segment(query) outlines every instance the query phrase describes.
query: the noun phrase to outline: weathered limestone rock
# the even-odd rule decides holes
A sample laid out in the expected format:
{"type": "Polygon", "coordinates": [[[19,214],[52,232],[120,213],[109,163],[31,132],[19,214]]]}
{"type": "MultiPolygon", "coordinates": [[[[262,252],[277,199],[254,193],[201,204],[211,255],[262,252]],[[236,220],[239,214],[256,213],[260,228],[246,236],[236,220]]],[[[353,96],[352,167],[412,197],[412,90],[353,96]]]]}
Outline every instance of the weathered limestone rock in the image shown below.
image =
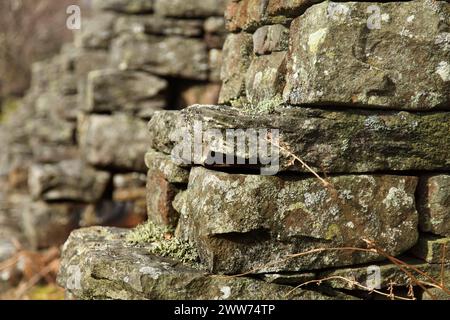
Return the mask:
{"type": "Polygon", "coordinates": [[[381,257],[372,253],[352,251],[321,251],[288,260],[288,255],[321,248],[344,247],[365,247],[363,239],[372,239],[380,247],[393,256],[403,253],[416,243],[418,236],[417,226],[418,219],[413,198],[418,178],[402,176],[342,176],[329,178],[334,190],[327,189],[316,179],[288,178],[253,175],[225,174],[197,167],[192,169],[187,192],[183,194],[184,205],[177,204],[176,208],[182,208],[182,214],[188,217],[188,225],[182,227],[192,242],[196,244],[203,262],[211,272],[238,273],[257,269],[257,272],[269,272],[313,270],[375,261],[381,257]]]}
{"type": "Polygon", "coordinates": [[[435,175],[421,178],[418,195],[418,206],[421,230],[425,232],[430,232],[437,235],[446,236],[450,236],[450,175],[435,175]]]}
{"type": "Polygon", "coordinates": [[[138,16],[122,16],[118,18],[115,24],[115,31],[117,34],[126,32],[137,33],[144,33],[148,34],[169,36],[171,35],[189,37],[200,37],[203,32],[203,20],[187,20],[173,19],[165,17],[161,17],[156,15],[140,15],[138,16]]]}
{"type": "Polygon", "coordinates": [[[440,238],[435,236],[427,235],[421,235],[418,242],[414,248],[412,249],[412,253],[419,258],[424,260],[429,263],[441,264],[443,260],[445,264],[446,263],[450,263],[450,238],[440,238]]]}
{"type": "Polygon", "coordinates": [[[75,38],[74,43],[77,47],[81,48],[96,49],[108,49],[108,48],[113,37],[115,36],[114,31],[114,23],[116,16],[110,13],[103,13],[99,14],[96,14],[94,18],[88,20],[83,22],[81,30],[74,32],[74,36],[75,38]]]}
{"type": "Polygon", "coordinates": [[[169,17],[192,18],[202,18],[213,16],[222,16],[224,11],[227,0],[204,0],[200,1],[196,0],[173,0],[169,1],[163,0],[155,0],[155,12],[160,15],[169,17]]]}
{"type": "Polygon", "coordinates": [[[223,84],[219,100],[219,104],[225,104],[237,99],[245,92],[245,75],[250,64],[250,56],[253,50],[252,35],[242,33],[240,34],[230,34],[226,40],[223,49],[223,61],[221,73],[221,79],[223,84]]]}
{"type": "Polygon", "coordinates": [[[378,3],[353,2],[338,4],[326,1],[310,8],[304,14],[293,21],[290,28],[290,46],[288,62],[287,84],[284,93],[286,102],[293,104],[335,105],[340,104],[373,108],[413,110],[430,110],[440,108],[450,109],[450,64],[449,35],[444,26],[450,24],[450,5],[443,2],[436,2],[436,8],[421,1],[378,3]],[[371,6],[377,6],[381,16],[378,22],[368,11],[371,6]]]}
{"type": "Polygon", "coordinates": [[[260,111],[265,111],[272,110],[276,107],[281,104],[283,99],[282,95],[282,91],[285,84],[286,64],[286,52],[278,52],[267,55],[254,58],[247,72],[246,79],[246,94],[251,108],[260,111]]]}
{"type": "Polygon", "coordinates": [[[166,105],[165,92],[167,88],[167,81],[151,75],[142,72],[124,71],[109,69],[105,69],[91,72],[88,77],[87,84],[87,106],[86,111],[90,113],[117,112],[124,112],[144,118],[151,118],[155,110],[162,110],[166,105]]]}
{"type": "Polygon", "coordinates": [[[25,235],[32,246],[37,249],[46,248],[63,244],[69,235],[71,231],[78,227],[79,215],[83,207],[81,206],[67,203],[63,204],[50,204],[43,202],[34,202],[29,205],[22,215],[25,235]]]}
{"type": "Polygon", "coordinates": [[[187,184],[189,180],[189,170],[181,167],[175,164],[170,155],[163,154],[154,150],[151,150],[146,153],[145,158],[145,162],[147,167],[152,171],[156,171],[162,174],[166,180],[170,183],[177,184],[187,184]]]}
{"type": "Polygon", "coordinates": [[[150,147],[157,151],[162,152],[166,154],[170,154],[174,146],[174,138],[170,138],[176,130],[182,125],[181,120],[181,113],[178,111],[156,111],[149,123],[148,122],[149,138],[149,143],[150,147]]]}
{"type": "Polygon", "coordinates": [[[92,3],[93,8],[99,10],[107,10],[125,13],[135,14],[152,12],[154,5],[154,0],[93,0],[92,3]]]}
{"type": "Polygon", "coordinates": [[[90,202],[95,202],[102,197],[110,180],[110,173],[95,170],[87,166],[81,160],[67,160],[54,164],[35,164],[31,166],[29,174],[29,189],[32,196],[36,199],[41,199],[47,201],[63,200],[67,201],[90,202]]]}
{"type": "Polygon", "coordinates": [[[149,299],[153,300],[178,299],[191,299],[196,300],[211,299],[255,299],[259,300],[274,299],[329,300],[334,298],[318,292],[310,291],[301,289],[293,291],[291,287],[267,283],[263,281],[247,278],[214,276],[199,270],[188,267],[169,259],[150,255],[145,247],[133,247],[125,242],[126,230],[107,228],[91,228],[74,231],[64,246],[61,267],[58,278],[59,284],[64,287],[75,297],[81,299],[149,299]]]}
{"type": "MultiPolygon", "coordinates": [[[[379,284],[380,288],[388,288],[392,283],[396,287],[406,287],[410,284],[414,286],[417,285],[409,275],[403,271],[396,264],[385,262],[385,263],[332,270],[319,273],[318,279],[334,278],[324,282],[335,289],[357,290],[361,288],[342,278],[357,282],[361,285],[369,288],[374,285],[373,281],[376,280],[373,274],[375,267],[379,267],[379,284]]],[[[434,265],[425,263],[421,260],[404,257],[400,257],[399,259],[411,266],[425,273],[439,283],[441,274],[441,266],[436,264],[434,265]]],[[[429,283],[430,279],[423,275],[411,269],[407,269],[417,280],[429,283]]],[[[450,271],[449,266],[445,266],[447,273],[450,271]]]]}
{"type": "Polygon", "coordinates": [[[132,171],[145,172],[144,156],[148,148],[148,135],[145,122],[135,118],[119,114],[114,116],[98,115],[94,115],[85,117],[79,121],[79,128],[78,133],[81,150],[87,162],[94,166],[102,168],[113,168],[132,171]]]}
{"type": "Polygon", "coordinates": [[[113,63],[123,69],[143,70],[163,76],[173,76],[197,80],[206,80],[208,76],[208,54],[206,46],[200,39],[186,38],[177,36],[167,37],[150,36],[142,34],[124,34],[113,41],[111,52],[113,63]]]}
{"type": "MultiPolygon", "coordinates": [[[[362,110],[328,111],[321,109],[285,108],[271,114],[245,114],[234,108],[211,106],[193,106],[181,111],[183,124],[179,124],[180,119],[173,114],[160,113],[158,117],[165,117],[165,131],[158,136],[158,144],[167,147],[176,144],[172,139],[183,138],[180,132],[166,132],[174,129],[187,128],[188,132],[183,134],[191,134],[195,123],[200,121],[205,137],[207,132],[214,129],[221,130],[225,139],[225,129],[279,129],[281,142],[290,146],[291,152],[320,172],[346,173],[351,172],[368,172],[402,170],[447,170],[450,166],[449,150],[450,142],[450,113],[425,113],[389,112],[377,113],[362,110]]],[[[199,164],[204,164],[210,153],[235,155],[234,151],[219,141],[213,142],[203,139],[203,155],[196,155],[199,164]]],[[[292,157],[281,152],[280,170],[308,171],[299,165],[292,166],[292,157]]],[[[246,159],[259,156],[256,154],[248,154],[248,151],[235,154],[246,159]]],[[[156,132],[157,125],[150,121],[156,132]]],[[[161,148],[153,146],[154,150],[161,148]]],[[[169,150],[160,150],[166,153],[169,150]]]]}
{"type": "Polygon", "coordinates": [[[256,31],[253,35],[253,42],[254,46],[253,51],[256,54],[261,55],[270,53],[275,52],[283,51],[287,51],[289,42],[289,29],[281,25],[272,25],[270,26],[264,26],[256,30],[256,31]]]}

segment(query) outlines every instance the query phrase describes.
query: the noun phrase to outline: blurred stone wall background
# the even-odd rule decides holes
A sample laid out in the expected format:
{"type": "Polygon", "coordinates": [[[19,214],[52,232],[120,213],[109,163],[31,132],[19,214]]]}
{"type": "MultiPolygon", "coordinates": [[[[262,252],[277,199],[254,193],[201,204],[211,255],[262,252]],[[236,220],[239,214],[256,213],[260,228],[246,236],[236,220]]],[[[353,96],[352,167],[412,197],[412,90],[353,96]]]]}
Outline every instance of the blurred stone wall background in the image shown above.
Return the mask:
{"type": "MultiPolygon", "coordinates": [[[[82,3],[81,28],[70,35],[66,23],[71,14],[66,12],[67,7],[78,2],[64,2],[57,8],[38,9],[45,1],[37,1],[32,12],[50,14],[53,23],[42,27],[47,32],[60,33],[60,42],[54,46],[54,52],[30,59],[22,68],[32,75],[25,78],[21,89],[8,89],[6,95],[15,97],[16,102],[7,101],[7,106],[0,118],[0,300],[3,287],[14,288],[25,274],[18,264],[18,259],[27,248],[45,255],[46,250],[58,249],[73,229],[84,226],[99,225],[133,227],[147,219],[145,154],[149,147],[148,122],[156,111],[180,109],[195,103],[217,104],[220,88],[221,51],[226,35],[224,13],[226,0],[172,2],[164,0],[95,0],[82,3]],[[4,271],[1,264],[9,265],[4,271]]],[[[50,39],[29,46],[35,50],[41,45],[50,51],[50,39]]],[[[38,23],[28,31],[20,30],[19,34],[35,31],[46,18],[38,15],[38,23]]],[[[10,71],[12,79],[3,81],[12,84],[18,71],[10,71]]],[[[29,274],[41,274],[41,267],[29,274]]],[[[32,266],[40,265],[33,259],[32,266]]],[[[10,7],[4,10],[12,12],[14,8],[10,7]]]]}
{"type": "Polygon", "coordinates": [[[81,6],[84,14],[88,13],[90,0],[17,0],[2,0],[0,4],[0,99],[12,96],[22,96],[29,86],[32,63],[49,57],[58,52],[61,47],[62,43],[69,41],[72,37],[72,32],[64,27],[67,18],[66,7],[73,4],[81,6]]]}

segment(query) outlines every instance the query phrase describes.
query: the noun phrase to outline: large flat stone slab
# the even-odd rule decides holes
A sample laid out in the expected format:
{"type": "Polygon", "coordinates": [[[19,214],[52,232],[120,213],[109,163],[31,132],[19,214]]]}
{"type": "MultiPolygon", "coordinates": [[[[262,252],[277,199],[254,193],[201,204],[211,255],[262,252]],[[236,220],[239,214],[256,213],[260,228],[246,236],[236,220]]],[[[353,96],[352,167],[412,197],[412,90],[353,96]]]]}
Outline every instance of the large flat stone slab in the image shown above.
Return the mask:
{"type": "Polygon", "coordinates": [[[295,19],[291,25],[290,46],[285,89],[284,93],[286,102],[293,104],[312,104],[325,105],[340,104],[374,108],[413,110],[429,110],[450,107],[450,66],[449,33],[439,26],[450,23],[450,4],[443,2],[437,2],[433,5],[418,1],[381,3],[354,2],[333,4],[341,9],[330,10],[333,3],[326,1],[310,8],[301,16],[295,19]],[[378,20],[373,17],[379,12],[378,20]]]}
{"type": "MultiPolygon", "coordinates": [[[[57,280],[61,286],[67,289],[69,294],[79,299],[118,299],[122,300],[139,299],[164,300],[182,300],[223,299],[227,300],[244,299],[256,300],[277,299],[328,300],[333,298],[317,292],[305,290],[297,290],[290,295],[291,287],[273,284],[249,278],[227,277],[210,275],[205,272],[181,264],[173,260],[150,255],[145,247],[135,247],[125,243],[126,230],[107,228],[91,228],[78,230],[73,232],[64,246],[60,272],[57,280]]],[[[341,300],[346,295],[340,295],[341,300]]]]}
{"type": "Polygon", "coordinates": [[[197,167],[192,169],[187,191],[173,203],[182,215],[181,235],[195,244],[204,263],[213,272],[236,273],[252,271],[256,272],[305,271],[377,261],[381,256],[372,253],[353,251],[319,251],[303,256],[289,259],[288,255],[319,249],[338,247],[366,247],[364,239],[372,240],[387,253],[396,256],[411,248],[418,240],[418,216],[415,208],[414,194],[417,183],[417,177],[378,175],[374,176],[362,175],[333,177],[329,179],[334,189],[324,188],[320,181],[314,178],[276,177],[256,175],[228,174],[197,167]]]}
{"type": "MultiPolygon", "coordinates": [[[[280,135],[279,143],[289,146],[290,151],[319,172],[340,173],[357,173],[417,170],[448,170],[450,166],[450,159],[448,155],[450,151],[450,113],[440,113],[376,112],[357,110],[329,111],[322,109],[285,108],[271,114],[248,114],[231,107],[209,106],[197,106],[190,107],[179,112],[157,113],[155,119],[149,123],[151,146],[155,149],[167,153],[177,145],[175,155],[187,163],[204,164],[214,153],[217,158],[222,154],[226,156],[247,159],[246,164],[239,166],[235,160],[234,163],[223,163],[237,167],[249,167],[249,158],[257,158],[259,154],[251,149],[235,151],[236,142],[227,144],[226,129],[242,138],[248,138],[246,134],[248,129],[264,129],[263,133],[278,128],[280,135]],[[163,129],[157,122],[165,123],[163,129]],[[198,145],[194,151],[194,142],[198,145]],[[211,142],[211,134],[215,140],[211,142]]],[[[280,152],[280,171],[294,171],[309,172],[299,164],[292,165],[292,155],[280,152]]],[[[268,145],[265,134],[259,134],[260,142],[268,145]]],[[[247,147],[250,140],[245,139],[247,147]]]]}

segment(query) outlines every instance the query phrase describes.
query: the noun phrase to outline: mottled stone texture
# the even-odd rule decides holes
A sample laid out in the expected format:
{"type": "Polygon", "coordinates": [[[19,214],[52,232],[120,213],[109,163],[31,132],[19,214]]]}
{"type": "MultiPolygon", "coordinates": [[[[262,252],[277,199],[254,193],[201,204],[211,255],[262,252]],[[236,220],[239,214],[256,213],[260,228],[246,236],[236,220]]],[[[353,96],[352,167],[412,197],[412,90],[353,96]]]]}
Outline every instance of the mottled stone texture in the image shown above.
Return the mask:
{"type": "MultiPolygon", "coordinates": [[[[415,110],[428,110],[438,108],[450,108],[450,53],[447,43],[437,41],[449,36],[441,26],[450,23],[449,16],[426,5],[421,1],[395,3],[352,3],[340,4],[342,9],[339,13],[330,11],[331,3],[325,2],[312,7],[302,16],[294,20],[291,26],[291,31],[287,83],[284,93],[286,101],[292,104],[343,104],[379,108],[415,110]],[[367,11],[369,6],[377,4],[382,14],[379,28],[370,27],[367,11]]],[[[450,6],[446,5],[449,12],[450,6]]]]}
{"type": "Polygon", "coordinates": [[[422,231],[432,233],[443,236],[450,236],[450,175],[434,175],[434,176],[421,177],[418,193],[418,208],[420,215],[420,224],[422,231]]]}
{"type": "MultiPolygon", "coordinates": [[[[91,228],[73,232],[64,247],[62,258],[62,266],[57,280],[61,286],[67,288],[69,294],[79,299],[158,300],[201,300],[205,299],[234,300],[240,299],[269,300],[273,299],[326,300],[337,299],[319,292],[300,289],[292,292],[292,287],[272,284],[250,278],[228,277],[215,276],[199,270],[184,266],[172,260],[150,255],[145,247],[133,247],[123,242],[127,231],[119,229],[97,228],[91,228]]],[[[342,299],[347,296],[342,295],[336,295],[342,299]]]]}
{"type": "MultiPolygon", "coordinates": [[[[375,296],[336,278],[348,278],[367,285],[369,265],[380,266],[382,291],[393,284],[406,293],[410,283],[421,291],[408,275],[387,261],[383,255],[363,250],[371,239],[379,248],[440,280],[441,268],[448,277],[449,264],[450,74],[450,4],[440,1],[338,2],[311,0],[93,0],[94,16],[85,20],[73,43],[63,47],[59,56],[34,65],[31,89],[17,115],[0,118],[0,140],[6,142],[0,155],[0,261],[14,255],[11,238],[23,227],[28,243],[38,249],[62,244],[73,227],[99,225],[133,227],[147,219],[165,231],[161,236],[170,241],[170,248],[152,241],[147,233],[132,246],[125,230],[96,227],[73,232],[63,249],[59,281],[70,297],[85,299],[354,299],[349,294],[367,298],[375,296]],[[226,134],[227,128],[248,147],[250,130],[257,129],[266,143],[268,129],[279,129],[281,141],[273,141],[289,151],[272,152],[280,155],[280,166],[276,176],[259,175],[262,164],[248,162],[257,156],[252,149],[235,150],[226,134]],[[194,266],[183,265],[185,250],[200,258],[194,266]],[[329,181],[325,187],[294,155],[329,181]],[[157,247],[162,256],[172,250],[177,252],[175,261],[150,254],[157,247]],[[293,286],[328,277],[334,279],[294,290],[293,286]],[[226,157],[235,163],[210,163],[211,158],[226,157]],[[228,2],[226,13],[228,36],[222,15],[228,2]],[[171,152],[184,146],[190,148],[184,153],[171,152]],[[220,276],[244,273],[241,277],[220,276]]],[[[420,295],[422,299],[446,297],[433,289],[420,295]]],[[[425,276],[414,273],[419,280],[430,281],[425,276]]]]}
{"type": "MultiPolygon", "coordinates": [[[[243,0],[230,3],[227,10],[228,29],[236,33],[228,36],[227,43],[233,43],[234,55],[225,55],[225,64],[235,65],[231,69],[238,75],[232,83],[224,77],[223,93],[231,93],[243,89],[238,80],[247,77],[246,86],[247,91],[254,87],[259,88],[261,79],[273,79],[277,77],[282,80],[267,87],[275,92],[256,101],[247,95],[251,107],[264,112],[282,104],[298,105],[316,105],[325,107],[346,106],[381,109],[410,110],[425,110],[448,109],[450,98],[450,56],[449,45],[450,5],[442,1],[430,3],[423,1],[404,1],[384,3],[368,2],[295,1],[263,0],[243,0]],[[276,51],[287,52],[287,70],[270,71],[270,66],[276,66],[278,57],[266,58],[269,70],[255,77],[254,68],[247,69],[250,61],[261,60],[256,57],[276,51]],[[247,42],[243,37],[253,36],[253,55],[247,53],[239,57],[237,48],[245,48],[247,42]]],[[[242,92],[232,100],[224,94],[220,102],[245,107],[247,102],[242,92]]],[[[261,91],[269,90],[263,83],[261,91]]]]}
{"type": "Polygon", "coordinates": [[[316,179],[285,178],[250,175],[227,174],[194,167],[191,172],[188,188],[184,196],[185,205],[183,214],[188,216],[188,225],[182,226],[190,239],[197,245],[202,260],[210,270],[215,272],[238,273],[262,268],[254,272],[310,270],[361,263],[377,260],[379,256],[363,252],[325,251],[286,260],[288,255],[319,248],[344,247],[364,247],[364,239],[373,239],[380,248],[392,255],[397,255],[409,249],[416,243],[418,236],[417,228],[418,220],[414,202],[414,194],[418,178],[402,176],[346,176],[329,178],[334,190],[327,189],[316,179]]]}
{"type": "MultiPolygon", "coordinates": [[[[195,123],[200,121],[204,133],[212,129],[219,129],[225,141],[225,129],[261,129],[274,128],[279,129],[281,142],[289,145],[292,153],[300,157],[316,170],[335,173],[388,171],[397,170],[444,170],[450,167],[449,149],[450,139],[450,113],[436,113],[378,112],[352,110],[344,111],[328,111],[324,109],[286,108],[270,114],[247,114],[233,108],[216,106],[193,106],[182,111],[181,119],[174,114],[159,113],[159,117],[164,117],[165,129],[164,137],[159,135],[159,144],[166,146],[173,145],[173,141],[184,137],[174,130],[185,126],[190,134],[195,123]]],[[[215,152],[219,154],[234,154],[218,136],[218,142],[212,143],[206,139],[203,143],[203,155],[197,155],[198,163],[205,163],[208,153],[215,152]]],[[[281,153],[280,170],[309,171],[300,165],[291,166],[291,156],[281,153]]],[[[247,150],[237,154],[247,159],[254,155],[247,150]]]]}
{"type": "Polygon", "coordinates": [[[223,83],[222,90],[219,99],[219,103],[230,103],[234,100],[237,100],[243,93],[245,89],[245,75],[250,64],[250,56],[253,47],[252,40],[252,36],[249,34],[242,33],[240,34],[230,34],[227,38],[224,45],[223,52],[224,57],[221,74],[221,79],[223,83]]]}
{"type": "Polygon", "coordinates": [[[413,254],[429,263],[436,264],[446,263],[450,263],[450,238],[440,238],[436,236],[422,235],[416,245],[412,250],[413,254]]]}
{"type": "Polygon", "coordinates": [[[149,144],[154,150],[162,152],[166,154],[170,154],[174,146],[173,135],[175,131],[183,125],[180,112],[174,111],[160,111],[156,112],[148,124],[149,136],[149,144]]]}

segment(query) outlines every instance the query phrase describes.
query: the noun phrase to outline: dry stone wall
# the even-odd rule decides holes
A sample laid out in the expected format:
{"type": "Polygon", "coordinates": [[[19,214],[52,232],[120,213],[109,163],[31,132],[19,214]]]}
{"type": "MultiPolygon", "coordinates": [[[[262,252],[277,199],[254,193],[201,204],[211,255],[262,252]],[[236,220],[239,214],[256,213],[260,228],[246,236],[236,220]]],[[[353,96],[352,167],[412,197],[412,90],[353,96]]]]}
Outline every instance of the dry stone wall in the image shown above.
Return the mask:
{"type": "MultiPolygon", "coordinates": [[[[450,211],[448,178],[450,173],[449,63],[450,4],[443,1],[347,2],[280,0],[232,0],[226,8],[228,35],[224,44],[221,77],[220,105],[195,105],[180,111],[156,111],[148,125],[150,149],[144,158],[148,168],[147,203],[150,223],[132,232],[133,241],[122,240],[118,229],[86,229],[75,232],[67,241],[59,280],[63,286],[71,276],[70,266],[82,266],[80,287],[68,290],[72,296],[85,299],[102,297],[163,299],[167,298],[338,299],[371,299],[370,289],[375,278],[377,290],[388,292],[393,285],[396,295],[411,299],[411,286],[415,298],[449,298],[445,290],[425,289],[385,257],[395,257],[439,280],[442,272],[449,274],[448,244],[450,211]],[[251,140],[250,132],[264,132],[255,142],[259,147],[278,151],[276,175],[261,174],[267,163],[251,140]],[[171,267],[160,259],[185,261],[187,243],[198,257],[195,266],[171,267]],[[109,246],[124,259],[110,268],[105,266],[113,262],[98,250],[99,245],[109,246]],[[244,274],[249,276],[225,278],[228,282],[212,282],[217,274],[244,274]],[[284,289],[324,278],[328,280],[284,293],[284,289]],[[123,279],[122,273],[133,274],[131,283],[123,279]],[[236,278],[245,281],[252,289],[236,282],[236,278]],[[155,236],[164,225],[165,236],[155,236]],[[85,250],[81,257],[73,253],[81,248],[85,250]],[[167,257],[146,256],[148,252],[167,257]]],[[[136,64],[153,69],[151,55],[125,63],[127,67],[136,64]]],[[[419,281],[427,281],[422,275],[412,271],[419,281]]]]}
{"type": "Polygon", "coordinates": [[[220,86],[219,77],[223,44],[225,36],[224,1],[184,1],[176,5],[167,1],[139,0],[115,1],[93,1],[93,12],[90,18],[83,18],[81,30],[75,32],[74,42],[64,46],[60,54],[52,59],[34,64],[31,88],[18,111],[7,115],[0,125],[0,134],[2,142],[0,197],[0,262],[15,254],[14,238],[35,249],[42,249],[63,244],[72,230],[78,227],[96,225],[112,225],[124,227],[133,227],[146,220],[146,169],[144,157],[149,148],[147,124],[156,110],[179,109],[195,103],[217,103],[220,86]]]}
{"type": "MultiPolygon", "coordinates": [[[[69,230],[74,216],[103,223],[130,211],[137,212],[144,201],[149,222],[131,230],[97,227],[75,230],[64,245],[59,281],[71,299],[372,299],[371,288],[389,294],[391,286],[398,297],[423,299],[448,298],[448,292],[429,287],[430,279],[414,271],[415,280],[386,258],[395,257],[425,272],[439,283],[442,274],[449,278],[450,160],[450,3],[442,1],[341,2],[297,0],[230,0],[225,10],[225,1],[110,0],[93,2],[100,13],[76,38],[74,51],[68,46],[55,62],[35,66],[34,89],[27,100],[34,104],[33,91],[42,101],[31,109],[34,116],[27,135],[12,129],[0,133],[12,140],[8,156],[30,170],[8,170],[8,182],[20,190],[10,201],[30,208],[23,215],[30,239],[45,244],[53,230],[69,230]],[[75,114],[63,108],[51,113],[45,100],[55,101],[60,97],[78,108],[75,114]],[[45,77],[39,70],[62,70],[64,77],[45,77]],[[229,34],[225,37],[223,11],[229,34]]],[[[19,111],[9,122],[10,128],[21,124],[30,114],[19,111]]]]}

